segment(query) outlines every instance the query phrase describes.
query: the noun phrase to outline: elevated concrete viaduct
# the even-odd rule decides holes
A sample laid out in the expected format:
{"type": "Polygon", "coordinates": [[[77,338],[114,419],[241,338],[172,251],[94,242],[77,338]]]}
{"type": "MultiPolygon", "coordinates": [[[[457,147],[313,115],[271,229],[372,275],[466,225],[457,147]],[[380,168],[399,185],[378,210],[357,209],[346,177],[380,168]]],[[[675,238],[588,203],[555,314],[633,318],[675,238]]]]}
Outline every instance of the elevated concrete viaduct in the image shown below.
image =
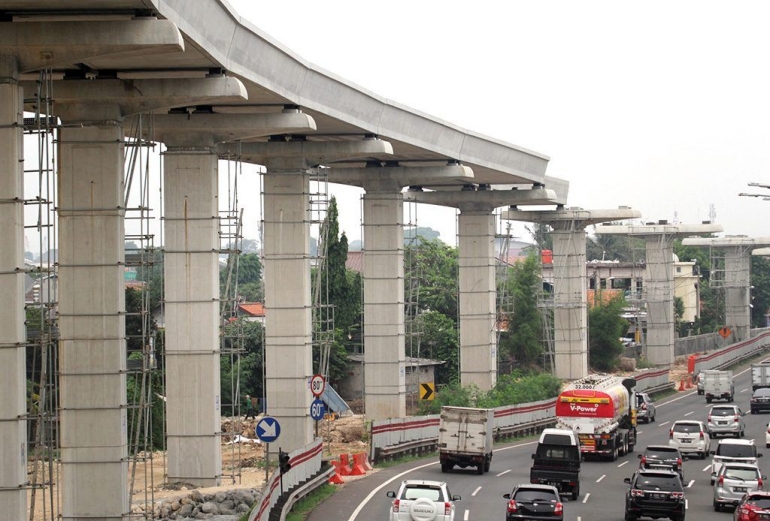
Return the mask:
{"type": "Polygon", "coordinates": [[[548,157],[461,128],[384,99],[310,64],[243,20],[224,2],[172,0],[0,0],[0,201],[0,213],[5,229],[0,239],[0,284],[5,304],[0,310],[0,495],[0,510],[10,519],[25,519],[27,510],[24,299],[22,293],[24,240],[22,147],[23,111],[46,110],[35,94],[40,77],[53,85],[51,116],[59,118],[59,245],[60,415],[62,519],[124,519],[128,516],[126,359],[124,283],[124,181],[123,152],[127,118],[140,112],[153,118],[156,137],[168,146],[165,162],[167,343],[169,477],[202,485],[218,483],[221,472],[218,446],[220,413],[216,265],[217,158],[224,144],[247,139],[246,145],[270,149],[254,160],[265,163],[266,271],[267,340],[268,412],[285,424],[280,443],[289,452],[311,440],[306,377],[311,374],[306,202],[307,168],[323,165],[342,172],[377,163],[384,173],[392,163],[408,171],[409,182],[363,182],[371,201],[365,215],[370,252],[377,260],[371,264],[393,279],[368,282],[367,312],[388,311],[387,324],[372,323],[365,340],[366,356],[374,362],[372,381],[381,391],[371,406],[376,416],[402,415],[403,377],[391,372],[403,366],[403,340],[383,340],[384,333],[403,326],[396,312],[400,286],[402,186],[420,185],[428,189],[449,186],[542,187],[566,194],[566,182],[545,175],[548,157]],[[464,170],[456,179],[431,179],[430,168],[447,171],[449,164],[464,170]],[[388,288],[382,302],[374,297],[388,288]],[[286,156],[282,148],[299,149],[286,156]]]}

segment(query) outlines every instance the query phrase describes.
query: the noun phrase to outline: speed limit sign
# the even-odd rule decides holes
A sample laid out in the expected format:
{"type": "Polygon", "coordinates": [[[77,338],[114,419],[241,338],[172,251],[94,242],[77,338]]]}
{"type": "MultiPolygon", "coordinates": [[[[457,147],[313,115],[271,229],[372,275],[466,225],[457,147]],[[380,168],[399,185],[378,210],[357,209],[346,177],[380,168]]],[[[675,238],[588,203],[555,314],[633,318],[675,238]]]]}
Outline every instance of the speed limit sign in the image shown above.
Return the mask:
{"type": "Polygon", "coordinates": [[[319,374],[317,374],[312,377],[310,384],[311,393],[316,397],[318,397],[322,395],[325,389],[325,380],[323,376],[319,374]]]}

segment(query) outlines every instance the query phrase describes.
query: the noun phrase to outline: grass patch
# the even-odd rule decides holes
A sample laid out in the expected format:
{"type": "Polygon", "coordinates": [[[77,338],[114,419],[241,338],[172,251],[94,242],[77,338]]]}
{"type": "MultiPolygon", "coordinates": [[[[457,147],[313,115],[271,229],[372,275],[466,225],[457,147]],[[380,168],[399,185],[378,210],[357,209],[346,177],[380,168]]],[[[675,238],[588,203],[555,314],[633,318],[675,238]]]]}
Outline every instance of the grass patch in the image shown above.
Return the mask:
{"type": "Polygon", "coordinates": [[[308,495],[295,503],[291,511],[287,516],[287,521],[304,521],[309,513],[338,490],[338,488],[328,483],[316,489],[308,495]]]}
{"type": "MultiPolygon", "coordinates": [[[[678,394],[677,388],[675,385],[674,387],[660,391],[650,394],[651,397],[655,399],[655,401],[671,396],[678,394]]],[[[639,392],[645,392],[644,390],[639,392]]]]}

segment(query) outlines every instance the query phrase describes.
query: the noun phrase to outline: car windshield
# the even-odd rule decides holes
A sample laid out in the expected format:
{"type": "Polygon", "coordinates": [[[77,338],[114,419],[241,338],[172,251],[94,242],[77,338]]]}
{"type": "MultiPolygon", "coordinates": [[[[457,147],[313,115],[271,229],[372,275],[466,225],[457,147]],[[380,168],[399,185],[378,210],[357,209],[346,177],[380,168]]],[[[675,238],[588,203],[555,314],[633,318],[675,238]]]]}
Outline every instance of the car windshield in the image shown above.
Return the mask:
{"type": "Polygon", "coordinates": [[[546,490],[520,489],[515,492],[514,498],[517,502],[528,503],[528,502],[543,501],[557,502],[557,498],[553,493],[546,490]]]}
{"type": "Polygon", "coordinates": [[[762,496],[756,497],[749,497],[746,502],[746,504],[755,506],[762,509],[766,509],[770,508],[770,498],[762,496]]]}
{"type": "Polygon", "coordinates": [[[738,458],[741,457],[745,458],[750,457],[756,457],[756,449],[754,445],[724,444],[720,443],[715,454],[721,456],[738,458]]]}
{"type": "Polygon", "coordinates": [[[737,414],[735,410],[732,408],[713,408],[711,412],[712,417],[713,416],[732,416],[737,414]]]}
{"type": "Polygon", "coordinates": [[[423,486],[406,486],[403,492],[401,499],[412,500],[423,498],[433,501],[439,501],[441,496],[441,491],[439,488],[423,486]]]}
{"type": "Polygon", "coordinates": [[[573,447],[548,445],[539,445],[536,452],[537,458],[542,459],[568,460],[577,459],[577,449],[573,447]]]}
{"type": "Polygon", "coordinates": [[[647,458],[658,459],[675,459],[679,457],[678,451],[676,449],[670,450],[661,447],[653,449],[649,448],[646,450],[645,455],[647,458]]]}
{"type": "Polygon", "coordinates": [[[743,468],[733,468],[727,467],[722,474],[726,479],[735,479],[741,481],[755,481],[759,478],[759,473],[757,469],[743,468]]]}
{"type": "Polygon", "coordinates": [[[699,424],[693,423],[680,423],[676,422],[673,427],[673,432],[682,433],[699,433],[701,429],[699,424]]]}
{"type": "Polygon", "coordinates": [[[666,491],[681,491],[682,487],[676,475],[666,476],[650,476],[640,475],[637,479],[634,488],[643,490],[666,491]]]}

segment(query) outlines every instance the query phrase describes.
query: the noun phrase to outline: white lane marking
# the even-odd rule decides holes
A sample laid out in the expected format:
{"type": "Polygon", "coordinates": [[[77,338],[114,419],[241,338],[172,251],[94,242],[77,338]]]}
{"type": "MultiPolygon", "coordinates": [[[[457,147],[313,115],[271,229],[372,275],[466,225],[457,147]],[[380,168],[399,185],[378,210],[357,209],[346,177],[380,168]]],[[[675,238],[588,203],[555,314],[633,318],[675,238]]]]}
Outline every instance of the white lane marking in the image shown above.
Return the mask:
{"type": "Polygon", "coordinates": [[[496,477],[499,477],[512,471],[509,469],[507,470],[506,470],[496,475],[496,477]]]}
{"type": "Polygon", "coordinates": [[[469,511],[467,508],[464,512],[463,520],[466,521],[470,520],[469,519],[469,511]]]}
{"type": "Polygon", "coordinates": [[[624,461],[624,462],[616,466],[619,468],[622,467],[628,463],[628,461],[624,461]]]}
{"type": "Polygon", "coordinates": [[[663,426],[668,424],[669,423],[671,422],[669,421],[665,421],[667,422],[659,423],[658,426],[663,426]]]}
{"type": "Polygon", "coordinates": [[[694,484],[695,480],[690,480],[690,481],[687,486],[687,488],[692,488],[690,487],[694,484]]]}
{"type": "Polygon", "coordinates": [[[712,466],[710,463],[709,465],[705,467],[702,471],[704,472],[708,471],[711,467],[712,466]]]}
{"type": "Polygon", "coordinates": [[[747,389],[743,389],[738,392],[742,393],[746,392],[749,390],[747,389]]]}
{"type": "Polygon", "coordinates": [[[683,415],[685,417],[693,414],[694,412],[692,411],[690,412],[689,412],[683,415]]]}
{"type": "Polygon", "coordinates": [[[688,504],[688,500],[686,498],[685,501],[685,510],[687,510],[689,506],[688,504]]]}
{"type": "Polygon", "coordinates": [[[636,434],[641,434],[644,432],[640,430],[636,432],[638,433],[636,434]]]}
{"type": "MultiPolygon", "coordinates": [[[[438,460],[433,462],[414,467],[396,475],[381,484],[371,491],[356,508],[347,521],[355,521],[359,514],[370,500],[386,486],[395,481],[412,472],[435,465],[439,464],[438,460]]],[[[532,441],[505,447],[495,450],[496,452],[501,451],[537,444],[539,441],[532,441]]]]}
{"type": "Polygon", "coordinates": [[[598,483],[602,481],[606,476],[607,475],[603,475],[599,477],[596,481],[598,483]]]}
{"type": "Polygon", "coordinates": [[[577,518],[577,521],[581,521],[582,519],[579,515],[577,518]]]}
{"type": "Polygon", "coordinates": [[[590,497],[590,493],[586,493],[582,502],[583,504],[587,503],[588,498],[590,497]]]}
{"type": "Polygon", "coordinates": [[[472,496],[476,496],[479,491],[480,491],[482,487],[480,486],[478,487],[477,487],[471,495],[472,496]]]}

